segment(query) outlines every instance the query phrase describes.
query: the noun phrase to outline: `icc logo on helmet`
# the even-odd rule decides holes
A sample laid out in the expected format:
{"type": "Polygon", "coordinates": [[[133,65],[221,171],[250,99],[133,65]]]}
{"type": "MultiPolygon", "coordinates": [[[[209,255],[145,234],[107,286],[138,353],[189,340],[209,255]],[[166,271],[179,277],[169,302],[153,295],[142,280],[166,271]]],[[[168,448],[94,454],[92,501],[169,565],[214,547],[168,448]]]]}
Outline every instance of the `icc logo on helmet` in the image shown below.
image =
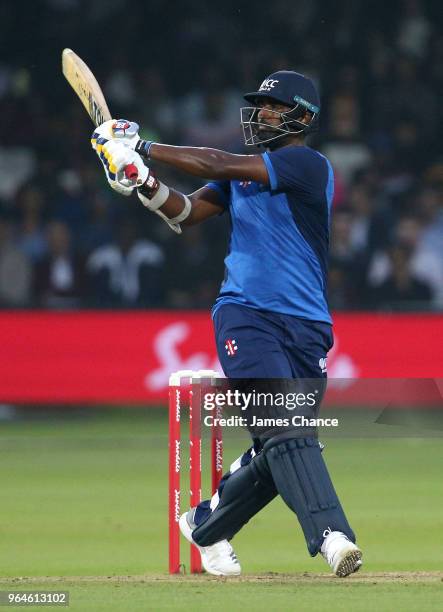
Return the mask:
{"type": "Polygon", "coordinates": [[[269,91],[274,87],[276,86],[274,85],[280,81],[276,79],[265,79],[261,85],[259,89],[259,91],[269,91]]]}

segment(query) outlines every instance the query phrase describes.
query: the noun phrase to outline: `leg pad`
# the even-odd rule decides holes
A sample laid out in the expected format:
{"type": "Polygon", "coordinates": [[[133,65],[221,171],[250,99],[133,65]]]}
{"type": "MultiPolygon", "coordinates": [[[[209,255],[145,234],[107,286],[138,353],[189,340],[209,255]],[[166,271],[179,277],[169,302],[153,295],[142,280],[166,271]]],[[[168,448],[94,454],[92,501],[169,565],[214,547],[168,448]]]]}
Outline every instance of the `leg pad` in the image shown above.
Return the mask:
{"type": "Polygon", "coordinates": [[[278,492],[287,504],[296,514],[304,533],[309,552],[313,556],[319,552],[324,538],[324,530],[341,531],[354,543],[356,538],[346,518],[332,483],[326,466],[322,456],[318,440],[314,438],[301,438],[283,441],[273,445],[270,439],[264,449],[268,465],[278,492]]]}
{"type": "Polygon", "coordinates": [[[248,464],[241,467],[227,477],[221,492],[219,503],[207,520],[199,525],[193,532],[193,540],[201,546],[207,546],[224,539],[231,539],[251,518],[271,501],[278,494],[272,481],[264,454],[260,453],[253,458],[248,464]]]}

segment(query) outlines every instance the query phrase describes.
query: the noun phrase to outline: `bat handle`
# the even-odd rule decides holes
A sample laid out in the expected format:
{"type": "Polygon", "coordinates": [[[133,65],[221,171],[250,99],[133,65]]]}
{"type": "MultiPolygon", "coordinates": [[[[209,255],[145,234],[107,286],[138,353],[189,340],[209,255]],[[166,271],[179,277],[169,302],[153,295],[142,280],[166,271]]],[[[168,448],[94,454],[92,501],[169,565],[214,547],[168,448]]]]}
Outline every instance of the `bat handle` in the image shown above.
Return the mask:
{"type": "Polygon", "coordinates": [[[126,177],[127,178],[134,181],[138,178],[138,171],[137,167],[133,164],[128,164],[125,168],[124,172],[126,177]]]}

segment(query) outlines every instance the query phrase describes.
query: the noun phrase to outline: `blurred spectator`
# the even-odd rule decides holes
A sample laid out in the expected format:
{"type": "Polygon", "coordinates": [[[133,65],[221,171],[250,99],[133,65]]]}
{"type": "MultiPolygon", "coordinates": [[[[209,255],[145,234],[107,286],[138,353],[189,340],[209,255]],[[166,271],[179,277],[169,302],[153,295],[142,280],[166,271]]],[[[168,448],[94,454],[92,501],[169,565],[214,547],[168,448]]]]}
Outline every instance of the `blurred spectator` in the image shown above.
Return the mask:
{"type": "Polygon", "coordinates": [[[420,59],[424,58],[431,32],[431,27],[429,21],[424,13],[422,3],[418,0],[407,0],[403,2],[403,9],[400,14],[397,43],[400,50],[412,54],[420,59]]]}
{"type": "Polygon", "coordinates": [[[364,293],[364,282],[367,264],[366,253],[358,241],[352,238],[353,217],[351,209],[338,209],[332,217],[330,252],[330,274],[332,278],[332,285],[330,289],[330,297],[335,308],[358,308],[363,305],[364,293]]]}
{"type": "Polygon", "coordinates": [[[47,250],[47,245],[44,227],[44,195],[40,188],[29,184],[19,195],[17,199],[17,205],[19,216],[19,221],[17,235],[17,247],[28,257],[31,262],[35,263],[42,259],[47,250]]]}
{"type": "Polygon", "coordinates": [[[339,259],[331,258],[329,265],[328,299],[330,308],[334,310],[343,310],[350,307],[353,307],[355,302],[350,281],[350,272],[349,267],[339,259]]]}
{"type": "Polygon", "coordinates": [[[167,297],[168,303],[175,308],[210,308],[217,296],[222,276],[222,270],[217,271],[211,247],[204,237],[204,227],[197,225],[186,229],[179,241],[175,241],[171,247],[167,265],[169,291],[167,297]]]}
{"type": "Polygon", "coordinates": [[[51,216],[61,222],[67,225],[74,239],[78,240],[87,227],[89,214],[88,203],[80,175],[75,170],[71,169],[59,172],[57,183],[58,188],[53,199],[51,209],[51,216]]]}
{"type": "Polygon", "coordinates": [[[180,105],[180,112],[182,135],[181,144],[197,146],[202,146],[239,151],[243,148],[239,117],[239,109],[243,102],[241,94],[226,88],[221,87],[216,73],[212,70],[203,75],[202,81],[198,85],[198,90],[183,98],[180,105]]]}
{"type": "Polygon", "coordinates": [[[47,231],[48,251],[45,257],[35,266],[34,283],[34,294],[39,306],[58,309],[78,307],[84,294],[84,268],[83,263],[73,252],[70,233],[67,225],[53,220],[48,226],[47,231]]]}
{"type": "Polygon", "coordinates": [[[435,305],[443,308],[443,202],[441,192],[431,188],[425,188],[419,195],[417,202],[417,206],[418,214],[422,224],[422,231],[417,238],[417,247],[412,266],[413,271],[422,279],[427,281],[433,289],[435,305]]]}
{"type": "MultiPolygon", "coordinates": [[[[416,199],[416,212],[401,218],[395,229],[395,238],[403,244],[409,247],[411,251],[410,258],[410,268],[415,277],[431,287],[434,305],[441,308],[443,304],[443,217],[439,194],[436,190],[425,188],[416,199]]],[[[377,251],[371,261],[368,275],[369,283],[375,286],[383,282],[390,273],[392,261],[385,251],[377,251]]]]}
{"type": "Polygon", "coordinates": [[[377,287],[373,289],[371,297],[374,306],[392,310],[399,310],[405,309],[405,303],[409,303],[409,307],[414,308],[418,306],[422,308],[430,303],[432,295],[429,285],[415,277],[411,270],[410,262],[411,256],[411,248],[402,243],[392,246],[389,252],[391,264],[391,272],[387,279],[377,287]]]}
{"type": "Polygon", "coordinates": [[[0,198],[7,200],[13,197],[18,190],[31,176],[35,167],[34,153],[29,149],[13,147],[8,148],[4,147],[0,147],[0,198]]]}
{"type": "Polygon", "coordinates": [[[28,305],[30,299],[31,277],[32,271],[30,263],[22,252],[14,245],[13,238],[13,229],[12,224],[7,221],[0,219],[0,307],[20,307],[28,305]]]}
{"type": "Polygon", "coordinates": [[[392,139],[389,163],[389,171],[391,175],[399,177],[403,175],[405,178],[407,188],[412,183],[412,179],[416,173],[421,172],[424,168],[423,164],[426,159],[424,148],[422,127],[415,118],[410,115],[405,114],[395,118],[392,128],[392,139]]]}
{"type": "Polygon", "coordinates": [[[118,242],[105,245],[94,250],[87,260],[87,271],[90,281],[91,295],[95,306],[102,307],[147,307],[159,305],[164,296],[164,253],[160,246],[146,239],[139,239],[134,224],[127,222],[120,228],[118,242]]]}
{"type": "Polygon", "coordinates": [[[374,210],[374,202],[367,188],[360,184],[355,184],[351,189],[349,196],[349,206],[353,214],[350,231],[350,245],[353,250],[358,251],[369,250],[370,244],[370,239],[371,227],[374,210]]]}
{"type": "Polygon", "coordinates": [[[322,151],[330,160],[335,170],[346,183],[350,183],[354,173],[359,169],[369,164],[371,160],[370,152],[367,146],[362,140],[360,132],[360,121],[358,100],[354,95],[346,94],[339,94],[332,99],[329,111],[330,131],[330,137],[322,147],[322,151]]]}
{"type": "Polygon", "coordinates": [[[134,103],[136,96],[135,86],[133,80],[133,72],[131,68],[131,62],[129,57],[122,53],[120,49],[115,48],[110,54],[109,61],[113,68],[104,86],[104,90],[106,97],[109,102],[118,107],[131,107],[134,103]]]}
{"type": "Polygon", "coordinates": [[[179,128],[178,103],[176,99],[169,94],[166,79],[164,75],[158,67],[149,65],[138,71],[137,83],[139,90],[139,94],[140,98],[143,102],[140,109],[140,118],[141,136],[148,140],[155,140],[161,138],[160,134],[169,142],[173,144],[177,144],[177,132],[179,128]]]}
{"type": "Polygon", "coordinates": [[[88,221],[78,239],[78,250],[87,255],[97,248],[113,241],[116,226],[121,219],[121,210],[118,205],[118,199],[109,194],[99,190],[89,192],[89,203],[90,207],[88,221]]]}

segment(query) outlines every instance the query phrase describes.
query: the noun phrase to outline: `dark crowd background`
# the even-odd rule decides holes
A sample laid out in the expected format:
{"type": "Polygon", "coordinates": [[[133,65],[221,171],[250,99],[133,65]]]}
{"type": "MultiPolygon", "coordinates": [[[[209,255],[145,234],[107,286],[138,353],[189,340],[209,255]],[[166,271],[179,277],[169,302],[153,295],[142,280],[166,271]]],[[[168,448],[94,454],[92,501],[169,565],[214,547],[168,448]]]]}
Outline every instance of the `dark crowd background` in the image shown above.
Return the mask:
{"type": "MultiPolygon", "coordinates": [[[[443,62],[441,2],[420,0],[349,0],[294,2],[286,0],[210,3],[203,0],[170,4],[160,0],[126,2],[122,0],[38,0],[24,4],[3,0],[0,63],[0,306],[4,308],[156,307],[179,308],[207,308],[213,303],[223,276],[223,258],[227,247],[228,223],[226,214],[176,236],[159,218],[145,211],[135,196],[125,200],[110,190],[88,140],[93,125],[60,72],[60,53],[69,46],[84,58],[98,78],[114,116],[139,121],[143,137],[172,144],[206,146],[244,152],[238,114],[244,92],[254,90],[270,72],[288,67],[314,77],[323,95],[320,129],[310,142],[330,158],[337,176],[331,233],[330,302],[333,309],[441,310],[443,306],[443,155],[441,146],[443,62]]],[[[189,193],[204,183],[158,165],[157,173],[167,184],[189,193]]]]}

